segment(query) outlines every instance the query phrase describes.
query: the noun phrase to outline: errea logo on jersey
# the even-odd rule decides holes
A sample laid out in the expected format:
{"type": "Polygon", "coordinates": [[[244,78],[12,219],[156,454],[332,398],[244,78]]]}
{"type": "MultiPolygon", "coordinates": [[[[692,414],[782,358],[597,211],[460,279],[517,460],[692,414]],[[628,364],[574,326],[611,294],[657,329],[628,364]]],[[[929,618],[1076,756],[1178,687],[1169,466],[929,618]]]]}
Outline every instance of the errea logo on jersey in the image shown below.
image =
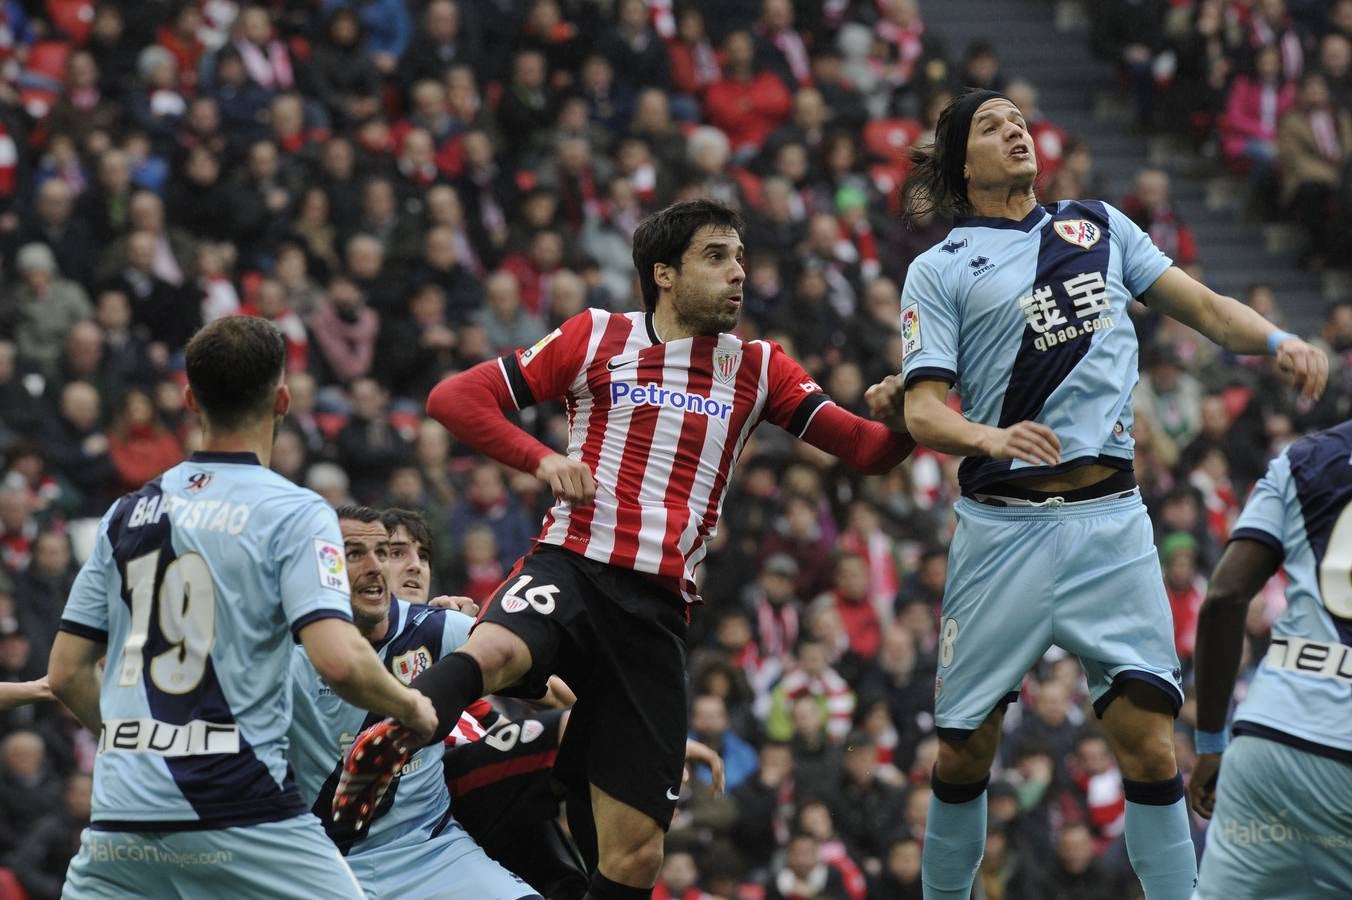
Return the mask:
{"type": "Polygon", "coordinates": [[[656,384],[632,385],[625,382],[611,382],[611,405],[618,405],[622,402],[638,405],[651,405],[666,406],[688,413],[698,414],[726,421],[733,407],[732,402],[722,402],[693,393],[671,390],[656,384]]]}

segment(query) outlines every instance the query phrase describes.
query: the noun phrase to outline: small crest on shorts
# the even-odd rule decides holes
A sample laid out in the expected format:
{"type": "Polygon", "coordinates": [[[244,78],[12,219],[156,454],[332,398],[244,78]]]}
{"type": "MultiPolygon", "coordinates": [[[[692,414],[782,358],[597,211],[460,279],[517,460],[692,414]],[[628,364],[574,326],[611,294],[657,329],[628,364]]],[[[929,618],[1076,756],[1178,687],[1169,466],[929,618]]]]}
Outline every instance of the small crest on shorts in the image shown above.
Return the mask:
{"type": "Polygon", "coordinates": [[[419,646],[418,648],[397,656],[392,661],[392,672],[405,686],[409,685],[414,678],[431,667],[433,661],[430,652],[426,646],[419,646]]]}
{"type": "Polygon", "coordinates": [[[544,730],[544,725],[540,721],[533,719],[528,719],[522,725],[520,738],[520,742],[524,744],[532,742],[540,736],[544,730]]]}
{"type": "Polygon", "coordinates": [[[743,351],[719,348],[713,352],[712,362],[714,378],[720,383],[727,385],[732,383],[740,366],[743,351]]]}
{"type": "Polygon", "coordinates": [[[1056,234],[1066,241],[1083,249],[1088,249],[1095,245],[1101,238],[1101,232],[1100,227],[1089,221],[1082,219],[1056,221],[1053,226],[1056,234]]]}

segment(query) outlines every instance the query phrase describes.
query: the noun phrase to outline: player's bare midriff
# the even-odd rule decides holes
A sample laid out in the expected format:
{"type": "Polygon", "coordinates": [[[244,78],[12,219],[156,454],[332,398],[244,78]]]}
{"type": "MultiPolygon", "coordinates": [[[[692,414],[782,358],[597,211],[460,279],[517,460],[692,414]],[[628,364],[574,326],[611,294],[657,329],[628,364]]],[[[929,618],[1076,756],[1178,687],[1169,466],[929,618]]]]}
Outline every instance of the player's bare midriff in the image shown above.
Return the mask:
{"type": "Polygon", "coordinates": [[[1099,463],[1095,463],[1060,474],[1023,479],[1019,479],[1019,485],[1033,490],[1050,492],[1073,490],[1090,486],[1099,482],[1116,473],[1117,469],[1099,463]]]}

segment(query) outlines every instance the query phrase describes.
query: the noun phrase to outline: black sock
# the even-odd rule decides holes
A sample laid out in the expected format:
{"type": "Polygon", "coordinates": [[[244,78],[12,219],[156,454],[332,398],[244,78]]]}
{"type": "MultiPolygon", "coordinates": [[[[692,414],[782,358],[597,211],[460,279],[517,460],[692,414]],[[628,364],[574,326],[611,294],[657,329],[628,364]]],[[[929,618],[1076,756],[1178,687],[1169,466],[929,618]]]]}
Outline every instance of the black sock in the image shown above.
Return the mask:
{"type": "Polygon", "coordinates": [[[456,725],[462,712],[472,703],[483,696],[483,679],[480,666],[472,656],[462,652],[455,652],[443,658],[413,680],[410,686],[426,695],[431,701],[438,715],[437,729],[428,744],[442,743],[456,725]]]}
{"type": "Polygon", "coordinates": [[[653,888],[638,888],[617,883],[608,879],[598,871],[592,874],[588,892],[582,900],[650,900],[653,888]]]}

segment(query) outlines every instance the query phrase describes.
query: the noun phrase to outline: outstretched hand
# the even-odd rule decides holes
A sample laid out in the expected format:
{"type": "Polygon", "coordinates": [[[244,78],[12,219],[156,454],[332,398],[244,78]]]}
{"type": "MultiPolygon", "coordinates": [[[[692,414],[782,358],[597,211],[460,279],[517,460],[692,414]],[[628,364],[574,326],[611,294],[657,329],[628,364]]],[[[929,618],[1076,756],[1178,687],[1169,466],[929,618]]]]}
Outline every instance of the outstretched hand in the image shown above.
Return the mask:
{"type": "Polygon", "coordinates": [[[1279,371],[1289,378],[1300,393],[1301,400],[1310,403],[1317,401],[1323,393],[1328,380],[1329,366],[1326,354],[1297,337],[1289,337],[1277,346],[1276,363],[1279,371]]]}
{"type": "Polygon", "coordinates": [[[715,798],[722,794],[725,787],[725,780],[724,763],[720,755],[711,748],[692,739],[687,739],[685,759],[685,768],[683,781],[689,781],[693,766],[700,764],[707,765],[711,770],[710,789],[710,796],[715,798]]]}

